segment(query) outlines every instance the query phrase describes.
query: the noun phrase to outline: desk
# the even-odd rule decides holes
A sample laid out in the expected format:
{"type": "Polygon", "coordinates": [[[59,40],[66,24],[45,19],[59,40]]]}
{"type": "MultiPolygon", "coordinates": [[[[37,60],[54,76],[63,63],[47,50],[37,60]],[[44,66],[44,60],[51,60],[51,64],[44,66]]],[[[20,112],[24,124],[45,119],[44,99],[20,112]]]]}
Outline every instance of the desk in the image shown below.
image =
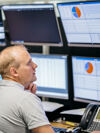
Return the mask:
{"type": "Polygon", "coordinates": [[[71,122],[76,122],[80,123],[82,116],[85,110],[85,108],[80,108],[82,109],[78,109],[68,110],[60,112],[60,117],[61,115],[62,120],[73,121],[71,122]]]}
{"type": "Polygon", "coordinates": [[[51,125],[54,127],[62,128],[69,129],[73,129],[79,125],[80,124],[76,123],[68,122],[67,120],[66,124],[63,120],[62,122],[51,122],[51,125]]]}
{"type": "MultiPolygon", "coordinates": [[[[79,133],[77,132],[84,133],[88,133],[84,131],[78,131],[81,130],[77,128],[78,126],[78,124],[76,123],[72,123],[76,125],[77,125],[75,129],[75,125],[73,128],[73,126],[69,128],[69,126],[62,123],[52,122],[51,121],[51,126],[54,127],[59,128],[64,128],[63,129],[60,129],[62,130],[61,131],[63,132],[63,130],[64,129],[64,133],[67,132],[65,133],[69,132],[67,133],[74,131],[72,132],[79,133]]],[[[60,131],[55,132],[57,131],[55,130],[54,129],[55,133],[60,133],[60,131]]],[[[69,121],[69,123],[70,123],[70,122],[69,121]]]]}
{"type": "Polygon", "coordinates": [[[51,125],[54,127],[64,128],[67,129],[67,126],[61,123],[53,122],[51,122],[51,125]]]}

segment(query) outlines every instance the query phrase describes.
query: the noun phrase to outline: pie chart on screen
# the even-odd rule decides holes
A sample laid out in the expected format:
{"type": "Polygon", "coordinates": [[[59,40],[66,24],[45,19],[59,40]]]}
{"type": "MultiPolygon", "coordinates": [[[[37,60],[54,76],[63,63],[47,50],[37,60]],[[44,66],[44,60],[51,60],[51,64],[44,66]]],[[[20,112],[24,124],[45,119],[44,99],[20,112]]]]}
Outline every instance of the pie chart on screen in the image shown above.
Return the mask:
{"type": "Polygon", "coordinates": [[[72,12],[74,16],[74,17],[79,18],[81,17],[81,12],[79,8],[78,7],[74,7],[72,8],[72,12]]]}
{"type": "Polygon", "coordinates": [[[93,67],[92,63],[88,62],[85,64],[85,69],[87,73],[91,74],[93,71],[93,67]]]}

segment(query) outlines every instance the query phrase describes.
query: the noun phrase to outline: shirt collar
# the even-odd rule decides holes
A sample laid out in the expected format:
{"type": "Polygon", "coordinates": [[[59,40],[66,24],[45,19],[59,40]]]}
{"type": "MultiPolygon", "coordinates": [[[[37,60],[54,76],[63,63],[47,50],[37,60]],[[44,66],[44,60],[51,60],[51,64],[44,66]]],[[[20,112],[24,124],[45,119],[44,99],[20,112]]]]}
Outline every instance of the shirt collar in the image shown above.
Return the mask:
{"type": "Polygon", "coordinates": [[[17,82],[8,80],[0,80],[0,86],[9,86],[13,87],[17,86],[18,88],[22,88],[24,91],[24,86],[21,84],[17,82]]]}

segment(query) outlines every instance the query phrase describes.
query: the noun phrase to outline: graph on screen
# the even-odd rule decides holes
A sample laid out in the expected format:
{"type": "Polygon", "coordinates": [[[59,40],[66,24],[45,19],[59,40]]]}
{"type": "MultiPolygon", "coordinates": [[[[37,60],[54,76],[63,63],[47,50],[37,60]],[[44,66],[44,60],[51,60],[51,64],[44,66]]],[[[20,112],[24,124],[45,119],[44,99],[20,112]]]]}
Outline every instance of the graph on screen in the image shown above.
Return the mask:
{"type": "Polygon", "coordinates": [[[81,12],[79,8],[78,7],[74,7],[72,8],[72,12],[74,16],[74,17],[79,18],[81,17],[81,12]]]}
{"type": "Polygon", "coordinates": [[[87,73],[92,73],[93,71],[93,66],[91,62],[87,62],[85,65],[85,69],[87,73]]]}

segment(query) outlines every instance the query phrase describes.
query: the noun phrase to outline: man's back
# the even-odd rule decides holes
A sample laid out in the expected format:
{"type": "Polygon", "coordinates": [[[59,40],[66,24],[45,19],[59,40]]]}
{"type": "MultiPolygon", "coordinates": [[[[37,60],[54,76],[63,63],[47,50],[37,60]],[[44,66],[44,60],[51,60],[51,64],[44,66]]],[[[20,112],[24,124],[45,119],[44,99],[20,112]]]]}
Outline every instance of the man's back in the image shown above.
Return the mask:
{"type": "Polygon", "coordinates": [[[19,108],[22,98],[24,94],[20,88],[19,89],[14,88],[14,84],[8,86],[6,83],[5,86],[0,84],[0,129],[3,129],[5,133],[7,132],[8,133],[16,133],[17,130],[17,133],[26,133],[25,125],[21,119],[20,120],[20,115],[19,108]]]}
{"type": "MultiPolygon", "coordinates": [[[[39,122],[37,123],[35,122],[40,120],[39,119],[37,116],[37,111],[39,116],[40,114],[41,116],[41,111],[36,110],[31,109],[30,103],[30,100],[32,100],[32,104],[31,105],[34,104],[35,106],[33,107],[37,108],[36,102],[38,102],[38,98],[34,95],[28,92],[24,91],[24,90],[23,86],[15,82],[11,81],[10,82],[5,80],[1,81],[0,82],[0,130],[4,132],[5,133],[28,133],[29,130],[27,129],[30,128],[31,130],[31,126],[33,128],[37,127],[37,124],[39,127],[39,122]],[[28,117],[34,117],[34,121],[31,121],[31,118],[28,117]],[[28,126],[28,127],[26,126],[27,124],[28,126]],[[30,111],[32,110],[32,112],[30,111]]],[[[41,123],[40,121],[40,125],[41,127],[41,123]]],[[[44,123],[45,125],[45,122],[44,123]]]]}

